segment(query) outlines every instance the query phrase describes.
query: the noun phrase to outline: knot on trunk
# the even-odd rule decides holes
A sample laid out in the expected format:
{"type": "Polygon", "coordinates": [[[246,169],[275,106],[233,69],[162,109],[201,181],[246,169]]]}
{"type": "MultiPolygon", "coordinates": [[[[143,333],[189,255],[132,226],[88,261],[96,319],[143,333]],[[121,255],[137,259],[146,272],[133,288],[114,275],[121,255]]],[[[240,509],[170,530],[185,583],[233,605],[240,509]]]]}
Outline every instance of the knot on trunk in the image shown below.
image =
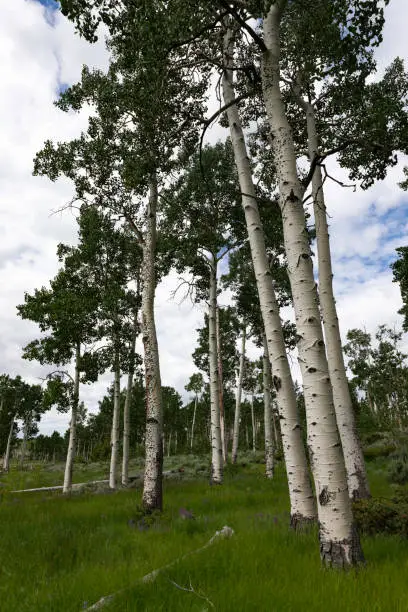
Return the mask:
{"type": "Polygon", "coordinates": [[[331,498],[331,494],[329,493],[328,488],[326,485],[321,491],[319,495],[319,502],[321,506],[324,506],[328,504],[331,498]]]}
{"type": "Polygon", "coordinates": [[[276,391],[279,391],[282,385],[281,380],[278,376],[274,375],[273,378],[273,385],[276,391]]]}
{"type": "Polygon", "coordinates": [[[286,200],[290,202],[297,202],[299,199],[295,194],[292,187],[289,195],[287,196],[286,200]]]}

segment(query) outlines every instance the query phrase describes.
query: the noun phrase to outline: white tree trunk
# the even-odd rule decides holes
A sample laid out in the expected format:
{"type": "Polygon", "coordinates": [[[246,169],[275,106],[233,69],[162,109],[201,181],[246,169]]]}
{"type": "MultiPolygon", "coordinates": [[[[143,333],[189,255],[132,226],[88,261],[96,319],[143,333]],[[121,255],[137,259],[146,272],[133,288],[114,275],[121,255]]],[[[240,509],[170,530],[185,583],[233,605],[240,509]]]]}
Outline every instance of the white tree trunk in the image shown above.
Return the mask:
{"type": "Polygon", "coordinates": [[[272,378],[270,362],[269,358],[267,340],[265,334],[263,334],[263,347],[264,351],[263,356],[263,382],[264,404],[264,419],[265,441],[265,473],[267,478],[272,479],[274,475],[274,446],[273,437],[272,414],[272,396],[271,392],[272,388],[272,378]]]}
{"type": "MultiPolygon", "coordinates": [[[[312,189],[317,243],[318,261],[319,297],[325,335],[328,363],[333,392],[333,397],[338,427],[342,444],[347,475],[349,494],[352,500],[370,497],[369,487],[363,453],[357,430],[354,412],[345,367],[337,312],[333,290],[331,257],[330,246],[321,168],[317,164],[312,179],[312,189]]],[[[309,158],[311,162],[319,152],[319,147],[314,108],[312,104],[304,101],[304,107],[307,119],[309,158]]]]}
{"type": "Polygon", "coordinates": [[[222,453],[224,463],[228,461],[225,433],[225,417],[224,410],[223,387],[222,353],[220,334],[220,328],[219,307],[217,304],[216,311],[216,331],[217,353],[218,378],[219,390],[220,418],[221,437],[222,453]]]}
{"type": "MultiPolygon", "coordinates": [[[[277,402],[280,414],[283,448],[288,478],[291,512],[291,525],[298,529],[316,519],[316,514],[314,498],[309,477],[307,461],[300,428],[296,396],[287,356],[280,317],[267,257],[263,229],[257,204],[256,194],[239,113],[236,105],[232,104],[227,111],[231,138],[238,174],[251,251],[264,327],[268,345],[268,351],[273,369],[277,402]]],[[[234,99],[233,70],[225,70],[222,83],[225,104],[231,104],[234,99]]],[[[225,60],[226,65],[231,65],[233,58],[233,48],[231,31],[228,31],[224,40],[225,60]]]]}
{"type": "Polygon", "coordinates": [[[127,383],[126,396],[124,408],[123,421],[124,425],[123,430],[122,482],[122,486],[128,486],[129,482],[129,460],[130,438],[130,408],[133,384],[135,365],[135,351],[138,328],[138,310],[136,310],[134,317],[134,324],[133,328],[129,359],[129,369],[127,383]]]}
{"type": "Polygon", "coordinates": [[[63,487],[63,493],[66,494],[71,492],[72,484],[73,462],[74,463],[76,440],[76,435],[77,415],[79,400],[79,389],[80,367],[80,344],[78,343],[76,348],[75,359],[75,369],[74,382],[73,399],[71,413],[70,430],[67,454],[65,467],[63,487]]]}
{"type": "MultiPolygon", "coordinates": [[[[12,415],[12,416],[10,428],[7,442],[6,451],[3,460],[3,471],[8,473],[9,469],[11,445],[14,430],[15,414],[12,415]]],[[[1,408],[0,411],[1,413],[1,408]]]]}
{"type": "Polygon", "coordinates": [[[111,436],[111,453],[109,479],[109,486],[112,490],[117,488],[117,472],[119,449],[119,430],[120,408],[120,364],[118,340],[115,337],[114,362],[114,378],[113,401],[113,410],[111,436]]]}
{"type": "Polygon", "coordinates": [[[251,413],[252,433],[252,450],[254,454],[256,451],[256,429],[255,425],[254,404],[254,394],[252,391],[251,396],[250,404],[251,408],[251,413]]]}
{"type": "Polygon", "coordinates": [[[171,446],[172,432],[171,430],[168,436],[167,456],[168,457],[170,457],[171,451],[171,446]]]}
{"type": "Polygon", "coordinates": [[[244,324],[242,331],[242,339],[239,366],[238,384],[237,388],[236,399],[235,413],[234,420],[233,441],[232,452],[232,462],[234,465],[237,461],[239,439],[240,411],[241,407],[242,385],[244,372],[245,354],[246,332],[246,327],[244,324]]]}
{"type": "MultiPolygon", "coordinates": [[[[353,565],[363,559],[362,550],[354,523],[348,492],[344,459],[340,442],[333,402],[333,396],[326,356],[306,224],[303,203],[304,190],[297,175],[296,160],[293,138],[280,91],[280,21],[285,4],[284,0],[277,0],[270,8],[263,22],[266,49],[262,56],[262,83],[265,103],[272,136],[272,143],[279,187],[285,246],[297,328],[299,359],[303,380],[306,409],[309,451],[318,504],[320,551],[323,563],[339,567],[353,565]]],[[[279,375],[273,362],[274,375],[279,375]]]]}
{"type": "Polygon", "coordinates": [[[163,443],[162,439],[163,421],[162,396],[159,355],[154,312],[154,304],[156,277],[155,270],[156,238],[156,232],[158,196],[157,177],[155,173],[151,177],[149,188],[149,199],[146,220],[146,229],[143,247],[142,278],[143,285],[142,296],[142,333],[144,348],[144,361],[146,384],[147,407],[146,415],[145,458],[144,482],[142,502],[146,511],[162,510],[163,443]]]}
{"type": "Polygon", "coordinates": [[[24,431],[22,444],[21,449],[20,463],[20,467],[23,468],[25,459],[27,452],[27,447],[29,431],[31,424],[31,415],[27,415],[24,421],[24,431]]]}
{"type": "Polygon", "coordinates": [[[191,429],[191,438],[190,443],[191,451],[193,451],[194,430],[195,426],[196,414],[198,400],[198,396],[196,392],[195,397],[194,407],[191,429]]]}
{"type": "Polygon", "coordinates": [[[209,364],[210,386],[211,414],[211,444],[212,450],[211,473],[211,482],[215,484],[221,484],[223,479],[223,461],[221,437],[220,414],[219,389],[218,375],[217,352],[216,318],[217,300],[217,263],[214,255],[210,262],[209,310],[209,364]]]}

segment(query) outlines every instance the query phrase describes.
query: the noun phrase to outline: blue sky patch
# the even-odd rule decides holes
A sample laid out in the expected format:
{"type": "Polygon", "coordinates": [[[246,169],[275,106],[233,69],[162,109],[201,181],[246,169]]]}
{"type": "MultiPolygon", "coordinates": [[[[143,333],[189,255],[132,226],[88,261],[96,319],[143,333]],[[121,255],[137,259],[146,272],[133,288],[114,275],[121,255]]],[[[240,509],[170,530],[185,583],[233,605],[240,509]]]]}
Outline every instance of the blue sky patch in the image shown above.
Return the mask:
{"type": "Polygon", "coordinates": [[[58,96],[66,91],[70,86],[70,84],[66,83],[58,83],[58,85],[57,92],[58,96]]]}
{"type": "Polygon", "coordinates": [[[36,1],[44,6],[48,9],[54,10],[58,10],[59,8],[59,3],[55,0],[34,0],[36,1]]]}
{"type": "Polygon", "coordinates": [[[55,26],[55,16],[57,11],[60,7],[59,2],[52,0],[33,0],[40,4],[45,8],[44,12],[44,16],[46,20],[51,26],[55,26]]]}

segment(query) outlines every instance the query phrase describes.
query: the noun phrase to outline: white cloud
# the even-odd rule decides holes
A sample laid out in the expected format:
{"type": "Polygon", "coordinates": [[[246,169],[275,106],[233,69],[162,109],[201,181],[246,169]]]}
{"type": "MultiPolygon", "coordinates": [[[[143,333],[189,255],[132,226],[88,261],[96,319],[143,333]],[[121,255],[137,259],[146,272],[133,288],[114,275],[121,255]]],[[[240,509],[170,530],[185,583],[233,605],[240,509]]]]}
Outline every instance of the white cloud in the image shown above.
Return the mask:
{"type": "MultiPolygon", "coordinates": [[[[0,371],[18,374],[33,382],[45,374],[46,368],[21,359],[21,348],[38,334],[36,326],[17,317],[15,306],[23,301],[24,292],[46,284],[57,270],[55,251],[58,241],[75,242],[76,226],[73,216],[68,213],[49,215],[68,201],[72,194],[69,182],[61,180],[54,184],[46,179],[32,176],[33,157],[46,139],[65,140],[76,136],[86,124],[87,112],[64,114],[53,106],[60,84],[77,82],[84,63],[105,69],[108,57],[103,45],[103,34],[98,45],[90,45],[75,35],[73,26],[58,12],[47,22],[44,6],[33,0],[14,0],[0,3],[0,81],[2,85],[0,108],[2,135],[0,142],[0,285],[3,289],[0,295],[0,371]]],[[[327,203],[329,207],[336,290],[342,334],[352,327],[365,325],[371,333],[382,321],[391,325],[399,322],[397,311],[401,303],[398,286],[394,284],[386,260],[393,257],[395,247],[408,242],[408,197],[396,186],[402,175],[401,164],[389,171],[387,179],[366,192],[342,189],[330,180],[327,185],[327,203]]],[[[174,385],[181,393],[194,368],[191,357],[196,340],[196,328],[202,325],[203,309],[168,299],[177,282],[177,275],[171,275],[158,287],[156,309],[163,384],[174,385]]],[[[394,0],[387,9],[384,42],[377,55],[381,72],[396,54],[408,59],[408,40],[405,33],[408,11],[405,0],[394,0]]],[[[109,373],[96,385],[83,387],[84,402],[93,410],[111,379],[109,373]]],[[[68,416],[49,413],[41,425],[42,431],[64,430],[68,422],[68,416]]],[[[347,175],[331,160],[330,172],[347,183],[347,175]]],[[[212,143],[227,132],[217,126],[207,134],[212,143]]],[[[260,352],[251,348],[252,357],[260,352]]]]}

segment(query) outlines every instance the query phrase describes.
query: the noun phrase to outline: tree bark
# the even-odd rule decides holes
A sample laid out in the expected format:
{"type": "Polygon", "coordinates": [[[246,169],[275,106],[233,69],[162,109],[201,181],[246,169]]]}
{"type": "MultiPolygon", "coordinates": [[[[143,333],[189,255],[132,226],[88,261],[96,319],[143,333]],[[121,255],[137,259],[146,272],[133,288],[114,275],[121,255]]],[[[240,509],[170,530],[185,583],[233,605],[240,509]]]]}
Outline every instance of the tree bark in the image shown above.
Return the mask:
{"type": "Polygon", "coordinates": [[[79,389],[80,367],[80,343],[77,343],[75,354],[75,371],[74,380],[73,399],[71,413],[70,430],[67,454],[65,467],[63,487],[63,493],[66,494],[71,492],[72,486],[72,478],[76,441],[76,434],[77,416],[79,400],[79,389]]]}
{"type": "MultiPolygon", "coordinates": [[[[12,415],[10,428],[7,442],[6,451],[3,460],[3,470],[4,472],[8,472],[9,470],[10,456],[12,439],[14,430],[15,414],[15,413],[12,415]]],[[[1,413],[1,408],[0,411],[1,413]]]]}
{"type": "Polygon", "coordinates": [[[115,337],[114,360],[114,377],[113,410],[111,436],[111,453],[109,479],[109,486],[112,490],[117,488],[117,470],[119,450],[119,430],[120,408],[120,360],[118,339],[115,337]]]}
{"type": "Polygon", "coordinates": [[[242,386],[244,371],[245,355],[246,333],[246,327],[244,324],[242,331],[241,354],[240,352],[239,370],[237,392],[236,397],[236,401],[234,421],[233,439],[232,454],[232,463],[236,465],[238,452],[239,440],[240,410],[241,408],[242,386]]]}
{"type": "Polygon", "coordinates": [[[222,454],[224,463],[226,463],[228,459],[227,446],[226,448],[225,425],[224,403],[223,396],[223,382],[222,359],[222,352],[220,334],[220,326],[219,307],[217,304],[216,311],[216,331],[217,353],[218,378],[219,390],[220,419],[221,436],[222,454]]]}
{"type": "Polygon", "coordinates": [[[265,441],[265,474],[268,479],[272,479],[274,475],[274,444],[273,437],[272,414],[272,377],[268,349],[267,340],[264,332],[263,337],[263,381],[264,403],[264,419],[265,441]]]}
{"type": "Polygon", "coordinates": [[[211,474],[211,482],[215,484],[221,484],[223,480],[223,461],[221,437],[220,414],[219,389],[217,354],[216,315],[217,305],[217,263],[216,258],[213,254],[210,263],[209,309],[209,363],[210,385],[211,417],[211,443],[212,451],[211,474]]]}
{"type": "Polygon", "coordinates": [[[252,435],[252,450],[255,455],[256,449],[256,428],[255,424],[254,405],[254,394],[255,393],[251,392],[251,398],[250,402],[251,412],[252,435]]]}
{"type": "MultiPolygon", "coordinates": [[[[287,471],[291,510],[291,525],[297,529],[315,520],[316,516],[315,502],[309,477],[306,455],[302,440],[295,391],[288,361],[279,312],[266,252],[264,234],[257,204],[256,194],[239,113],[236,105],[232,104],[227,110],[231,139],[238,172],[243,207],[247,226],[252,259],[256,279],[263,322],[268,345],[268,351],[273,369],[277,402],[281,420],[281,428],[284,454],[287,471]]],[[[234,99],[233,70],[225,69],[222,84],[225,104],[230,104],[234,99]]],[[[231,66],[233,61],[233,36],[229,29],[224,39],[225,65],[231,66]]]]}
{"type": "MultiPolygon", "coordinates": [[[[317,243],[318,261],[319,297],[324,329],[330,378],[333,390],[333,397],[337,422],[343,449],[350,498],[354,500],[370,497],[368,481],[362,448],[357,430],[355,417],[345,367],[337,312],[333,290],[331,257],[330,246],[321,168],[317,164],[312,179],[312,189],[317,243]]],[[[304,109],[306,113],[308,138],[309,158],[311,162],[319,152],[319,147],[314,108],[312,104],[304,102],[304,109]]]]}
{"type": "MultiPolygon", "coordinates": [[[[285,246],[297,328],[299,359],[302,374],[306,408],[309,452],[318,503],[319,533],[321,559],[325,565],[339,567],[351,566],[364,560],[358,535],[355,527],[349,498],[344,460],[335,415],[332,392],[318,305],[316,288],[303,204],[304,190],[297,175],[296,160],[293,138],[280,91],[280,23],[286,2],[277,0],[271,6],[263,21],[266,50],[262,54],[261,76],[267,114],[272,136],[272,142],[280,195],[279,203],[282,213],[285,246]]],[[[278,375],[273,362],[274,375],[278,375]]]]}
{"type": "MultiPolygon", "coordinates": [[[[128,486],[129,482],[129,460],[130,438],[130,407],[132,392],[135,367],[135,352],[138,327],[138,310],[137,308],[134,317],[134,324],[133,328],[129,359],[129,370],[128,374],[126,396],[124,408],[123,421],[124,425],[123,430],[123,446],[122,469],[122,486],[128,486]]],[[[137,279],[137,294],[139,294],[139,279],[137,279]]]]}
{"type": "Polygon", "coordinates": [[[193,451],[194,430],[195,426],[196,414],[198,400],[198,396],[196,392],[195,397],[194,407],[191,429],[191,438],[190,443],[191,451],[193,451]]]}
{"type": "Polygon", "coordinates": [[[151,177],[149,187],[149,198],[147,214],[147,225],[143,247],[142,276],[143,283],[142,298],[142,333],[144,348],[144,359],[147,403],[145,449],[145,466],[142,504],[146,511],[162,510],[163,440],[162,442],[163,422],[162,395],[159,356],[154,311],[154,304],[156,277],[155,266],[158,194],[157,177],[155,171],[151,177]]]}

